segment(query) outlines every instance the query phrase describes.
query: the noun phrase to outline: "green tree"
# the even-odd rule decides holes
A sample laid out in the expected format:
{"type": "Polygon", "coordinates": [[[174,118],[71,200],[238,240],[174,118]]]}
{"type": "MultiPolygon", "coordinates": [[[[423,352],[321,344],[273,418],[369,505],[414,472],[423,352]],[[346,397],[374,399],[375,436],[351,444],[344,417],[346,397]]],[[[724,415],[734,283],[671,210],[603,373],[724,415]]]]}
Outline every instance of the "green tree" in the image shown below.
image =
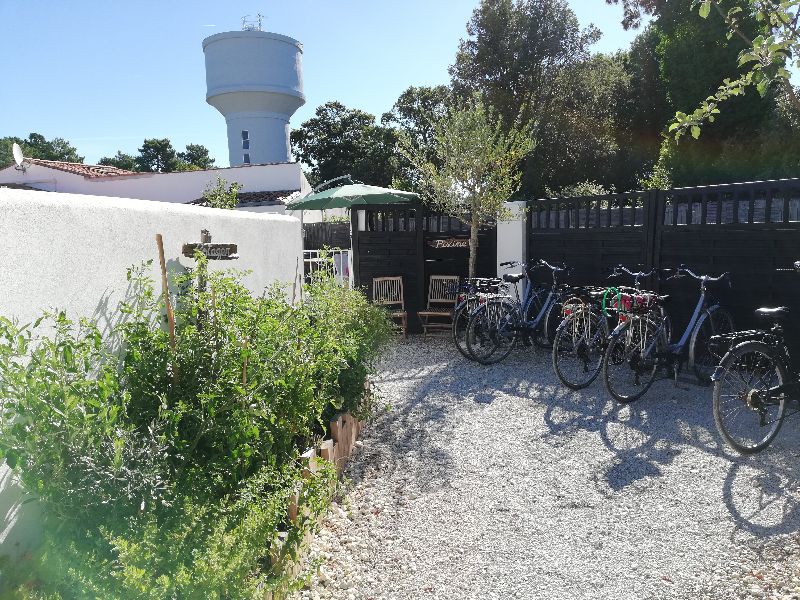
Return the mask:
{"type": "MultiPolygon", "coordinates": [[[[461,40],[454,64],[450,67],[453,89],[460,97],[477,91],[488,104],[498,111],[507,127],[521,115],[522,121],[535,123],[530,130],[534,140],[535,150],[525,163],[521,189],[525,195],[541,195],[547,185],[558,187],[578,180],[562,181],[552,167],[557,171],[572,160],[562,152],[571,146],[572,135],[564,128],[592,131],[566,117],[566,113],[588,119],[589,113],[577,114],[567,106],[567,100],[576,90],[569,87],[567,74],[589,59],[589,46],[601,36],[595,27],[580,28],[577,18],[565,0],[482,0],[467,26],[468,38],[461,40]]],[[[600,139],[585,140],[588,144],[608,153],[607,136],[603,135],[600,139]]],[[[595,175],[586,173],[581,179],[594,179],[595,175]]]]}
{"type": "MultiPolygon", "coordinates": [[[[712,9],[713,3],[703,13],[705,19],[688,3],[642,2],[628,3],[626,15],[636,8],[640,15],[652,14],[654,18],[645,33],[654,42],[659,78],[665,93],[667,118],[660,117],[662,134],[669,128],[674,139],[663,139],[656,164],[641,177],[644,186],[662,188],[666,185],[694,185],[798,175],[797,169],[790,167],[794,162],[789,155],[791,144],[775,144],[778,137],[792,135],[791,120],[792,102],[780,86],[766,87],[764,95],[746,94],[747,84],[727,85],[740,80],[745,64],[741,59],[748,51],[747,39],[756,35],[763,26],[749,9],[750,0],[730,0],[726,3],[737,17],[737,27],[743,36],[732,35],[724,14],[712,9]],[[688,142],[675,144],[685,133],[690,133],[688,142]],[[719,111],[723,95],[727,99],[725,110],[719,111]],[[725,87],[731,94],[718,94],[725,87]],[[729,82],[720,88],[719,81],[729,82]],[[702,135],[699,128],[704,122],[702,135]]],[[[638,53],[632,51],[631,55],[643,55],[641,45],[638,53]]],[[[632,109],[630,114],[645,114],[632,109]]]]}
{"type": "Polygon", "coordinates": [[[117,151],[116,155],[112,157],[103,157],[98,162],[99,165],[111,166],[130,171],[136,171],[138,168],[135,157],[121,151],[117,151]]]}
{"type": "Polygon", "coordinates": [[[135,158],[138,171],[147,172],[171,172],[176,170],[178,166],[178,158],[176,152],[169,139],[165,138],[161,139],[152,138],[150,139],[145,139],[142,146],[138,149],[139,155],[135,158]]]}
{"type": "MultiPolygon", "coordinates": [[[[453,105],[454,97],[450,88],[444,85],[432,87],[423,86],[417,87],[411,86],[402,93],[389,112],[382,114],[381,124],[399,129],[405,133],[418,150],[426,154],[431,161],[435,160],[434,143],[434,133],[435,123],[447,114],[448,109],[453,105]]],[[[393,185],[402,189],[414,189],[414,171],[409,163],[401,158],[393,185]]]]}
{"type": "Polygon", "coordinates": [[[216,182],[207,184],[202,196],[204,201],[204,204],[213,208],[230,209],[235,209],[238,203],[238,192],[243,186],[236,182],[230,183],[223,178],[217,177],[216,182]]]}
{"type": "Polygon", "coordinates": [[[374,116],[358,109],[349,109],[339,102],[329,102],[316,109],[315,116],[301,124],[300,128],[291,132],[291,143],[295,156],[310,168],[310,179],[316,183],[346,174],[371,185],[390,186],[397,169],[397,161],[394,150],[398,136],[394,129],[376,124],[374,116]]]}
{"type": "Polygon", "coordinates": [[[553,112],[559,75],[577,63],[588,58],[588,47],[600,38],[600,31],[593,27],[581,29],[576,16],[565,0],[482,0],[467,26],[468,38],[460,42],[455,62],[449,69],[454,89],[460,95],[468,95],[475,91],[480,92],[485,100],[499,112],[506,123],[512,123],[520,114],[523,120],[544,123],[543,117],[553,112]]]}
{"type": "Polygon", "coordinates": [[[520,181],[519,165],[534,147],[531,125],[505,124],[497,112],[486,105],[477,95],[452,109],[436,123],[434,131],[435,160],[430,160],[427,154],[414,144],[409,135],[401,134],[398,150],[416,168],[421,198],[438,210],[470,224],[469,257],[469,277],[475,277],[478,229],[505,215],[504,204],[517,191],[520,181]]]}
{"type": "Polygon", "coordinates": [[[211,158],[209,154],[209,150],[204,146],[199,144],[187,144],[185,151],[176,153],[178,160],[182,163],[201,170],[210,169],[215,166],[215,159],[211,158]]]}
{"type": "MultiPolygon", "coordinates": [[[[754,86],[761,97],[766,97],[770,89],[777,90],[796,111],[800,113],[800,99],[795,88],[791,84],[788,66],[800,67],[800,24],[798,20],[800,0],[787,0],[779,2],[772,0],[740,0],[722,2],[718,0],[693,0],[691,6],[706,21],[712,16],[721,18],[725,27],[711,43],[723,37],[739,46],[737,65],[744,68],[734,75],[723,78],[714,92],[704,98],[691,113],[677,112],[668,130],[678,139],[687,132],[697,139],[700,134],[700,126],[706,122],[713,122],[720,113],[719,103],[742,96],[748,87],[754,86]]],[[[662,16],[665,12],[676,7],[689,8],[679,3],[668,3],[664,0],[605,0],[610,4],[623,4],[625,15],[622,23],[626,28],[639,26],[643,14],[662,16]]]]}
{"type": "Polygon", "coordinates": [[[666,86],[661,76],[661,65],[657,49],[661,39],[659,31],[650,24],[635,38],[626,54],[625,64],[630,80],[626,93],[616,108],[615,121],[622,155],[614,167],[620,171],[616,178],[618,190],[640,189],[639,180],[652,174],[659,152],[664,127],[674,114],[675,110],[669,100],[666,86]]]}
{"type": "Polygon", "coordinates": [[[538,128],[539,144],[527,162],[522,187],[525,194],[539,196],[546,193],[546,188],[557,189],[584,181],[595,181],[606,186],[627,189],[635,181],[631,175],[640,167],[631,165],[628,129],[625,125],[630,116],[623,113],[630,92],[631,78],[627,68],[627,57],[623,52],[612,55],[597,54],[573,66],[559,75],[556,87],[556,104],[559,108],[538,128]]]}
{"type": "Polygon", "coordinates": [[[20,138],[12,136],[0,138],[0,167],[4,167],[14,163],[11,149],[14,142],[19,144],[25,157],[30,158],[78,163],[83,163],[84,157],[78,155],[77,149],[66,140],[58,137],[48,140],[42,135],[38,133],[30,133],[27,139],[20,138]]]}

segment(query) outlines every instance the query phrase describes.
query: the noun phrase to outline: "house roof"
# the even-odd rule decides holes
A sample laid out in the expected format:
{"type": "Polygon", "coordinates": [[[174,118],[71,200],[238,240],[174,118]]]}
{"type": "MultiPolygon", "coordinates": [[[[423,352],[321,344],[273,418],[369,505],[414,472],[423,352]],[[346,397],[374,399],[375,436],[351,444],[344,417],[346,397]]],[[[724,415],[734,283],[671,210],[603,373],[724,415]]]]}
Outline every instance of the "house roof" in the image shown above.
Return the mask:
{"type": "MultiPolygon", "coordinates": [[[[237,206],[242,207],[271,206],[280,206],[295,198],[300,192],[300,190],[282,190],[278,191],[238,192],[238,202],[237,206]]],[[[206,205],[205,200],[201,197],[189,202],[189,204],[198,205],[206,205]]]]}
{"type": "Polygon", "coordinates": [[[89,178],[138,175],[139,173],[111,166],[101,165],[91,165],[80,163],[76,163],[61,161],[54,161],[35,158],[27,158],[26,161],[33,164],[55,169],[89,178]]]}

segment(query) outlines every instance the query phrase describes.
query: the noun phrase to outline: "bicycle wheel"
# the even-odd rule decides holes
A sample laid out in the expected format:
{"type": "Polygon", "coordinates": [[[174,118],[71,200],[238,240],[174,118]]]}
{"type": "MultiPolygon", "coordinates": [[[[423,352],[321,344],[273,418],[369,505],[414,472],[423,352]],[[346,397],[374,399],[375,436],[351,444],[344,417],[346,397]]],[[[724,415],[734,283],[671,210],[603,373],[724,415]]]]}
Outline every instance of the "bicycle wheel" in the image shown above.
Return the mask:
{"type": "Polygon", "coordinates": [[[717,308],[701,319],[693,332],[689,348],[689,363],[693,369],[699,382],[704,385],[709,385],[711,376],[720,359],[709,350],[709,340],[714,335],[729,333],[734,331],[733,317],[725,308],[717,308]]]}
{"type": "Polygon", "coordinates": [[[494,364],[506,358],[516,345],[519,336],[520,324],[520,315],[518,307],[511,302],[501,300],[490,301],[482,305],[471,314],[467,330],[466,341],[468,351],[474,359],[483,364],[494,364]]]}
{"type": "Polygon", "coordinates": [[[607,342],[608,328],[604,317],[589,309],[570,314],[559,326],[554,341],[552,355],[553,368],[560,381],[567,387],[574,390],[585,388],[593,382],[600,372],[604,350],[607,342]]]}
{"type": "Polygon", "coordinates": [[[467,300],[458,305],[454,311],[452,327],[452,334],[455,345],[461,354],[470,360],[474,360],[467,348],[466,337],[470,314],[476,305],[475,301],[467,300]]]}
{"type": "Polygon", "coordinates": [[[766,448],[778,433],[784,419],[786,407],[785,394],[774,398],[767,392],[771,388],[787,382],[787,371],[781,360],[776,359],[767,345],[757,341],[743,343],[729,350],[720,363],[721,375],[715,382],[713,396],[713,414],[718,431],[728,444],[738,452],[744,454],[753,454],[766,448]]]}
{"type": "Polygon", "coordinates": [[[648,316],[632,316],[623,329],[609,341],[603,356],[602,370],[605,387],[614,399],[623,403],[629,403],[641,397],[650,387],[654,381],[658,365],[657,357],[663,352],[665,346],[662,323],[648,316]]]}

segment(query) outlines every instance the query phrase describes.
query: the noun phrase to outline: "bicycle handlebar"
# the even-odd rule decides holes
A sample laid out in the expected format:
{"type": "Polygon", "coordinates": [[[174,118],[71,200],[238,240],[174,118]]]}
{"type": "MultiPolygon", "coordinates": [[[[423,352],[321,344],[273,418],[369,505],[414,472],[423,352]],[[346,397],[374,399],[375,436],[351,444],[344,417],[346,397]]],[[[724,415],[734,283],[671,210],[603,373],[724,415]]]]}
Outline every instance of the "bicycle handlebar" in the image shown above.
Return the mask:
{"type": "Polygon", "coordinates": [[[561,272],[569,270],[566,266],[559,267],[551,264],[543,259],[539,259],[539,260],[535,266],[541,266],[549,268],[552,272],[561,272]]]}
{"type": "Polygon", "coordinates": [[[648,272],[633,272],[623,265],[620,264],[615,266],[609,276],[609,278],[621,275],[620,271],[636,278],[649,277],[656,273],[655,267],[648,272]]]}
{"type": "Polygon", "coordinates": [[[683,273],[687,274],[695,279],[699,281],[708,282],[716,282],[726,278],[730,278],[730,273],[728,272],[723,273],[717,277],[713,277],[709,275],[697,275],[684,265],[680,265],[676,271],[679,273],[683,273]]]}

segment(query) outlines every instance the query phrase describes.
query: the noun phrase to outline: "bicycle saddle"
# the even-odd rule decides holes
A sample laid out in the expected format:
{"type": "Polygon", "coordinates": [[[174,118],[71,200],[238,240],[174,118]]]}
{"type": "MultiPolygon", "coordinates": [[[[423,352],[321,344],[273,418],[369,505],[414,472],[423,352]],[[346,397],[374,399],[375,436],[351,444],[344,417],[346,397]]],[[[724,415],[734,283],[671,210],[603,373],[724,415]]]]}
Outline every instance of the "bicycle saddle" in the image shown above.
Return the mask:
{"type": "Polygon", "coordinates": [[[511,283],[515,283],[525,278],[525,274],[519,273],[514,274],[504,274],[502,279],[506,282],[511,283]]]}
{"type": "Polygon", "coordinates": [[[786,307],[777,307],[773,308],[763,307],[757,309],[755,313],[757,317],[774,320],[782,320],[788,318],[789,314],[789,309],[786,307]]]}

